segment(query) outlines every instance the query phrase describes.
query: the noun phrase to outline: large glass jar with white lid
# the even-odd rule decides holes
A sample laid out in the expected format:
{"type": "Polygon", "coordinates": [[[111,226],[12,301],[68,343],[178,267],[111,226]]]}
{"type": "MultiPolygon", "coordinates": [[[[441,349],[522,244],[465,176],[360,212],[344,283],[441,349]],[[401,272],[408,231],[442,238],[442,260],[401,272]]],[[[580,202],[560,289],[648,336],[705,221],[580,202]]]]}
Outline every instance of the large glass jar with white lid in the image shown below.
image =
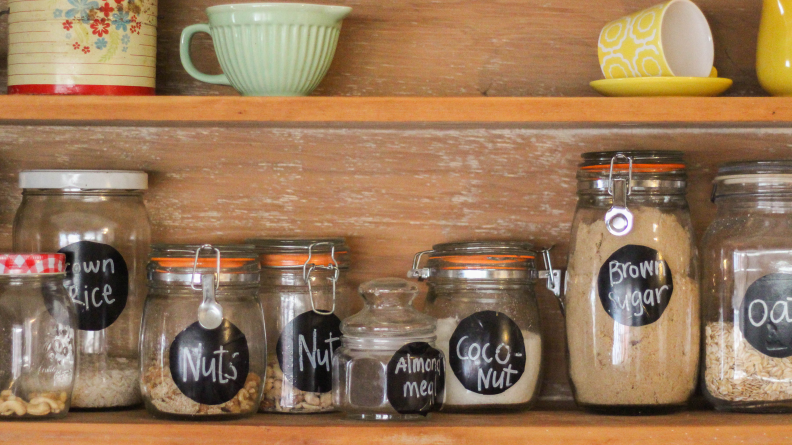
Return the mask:
{"type": "Polygon", "coordinates": [[[68,297],[62,285],[65,273],[65,257],[61,254],[0,254],[0,419],[34,419],[64,417],[69,409],[73,382],[75,374],[74,335],[76,324],[76,315],[72,301],[68,297]]]}
{"type": "Polygon", "coordinates": [[[707,398],[717,409],[726,411],[773,412],[792,412],[792,314],[789,307],[792,300],[792,160],[735,162],[721,166],[714,182],[713,199],[717,207],[717,215],[705,234],[702,245],[703,271],[702,285],[703,327],[702,387],[707,398]]]}
{"type": "Polygon", "coordinates": [[[684,408],[695,390],[698,373],[700,331],[698,259],[689,208],[686,200],[687,174],[682,152],[670,151],[586,152],[578,171],[578,203],[572,228],[565,300],[569,371],[576,402],[581,406],[597,412],[635,414],[663,413],[684,408]]]}
{"type": "Polygon", "coordinates": [[[437,319],[437,345],[446,355],[446,394],[443,410],[452,412],[526,409],[534,402],[539,392],[542,363],[542,343],[539,312],[534,287],[539,275],[536,265],[537,252],[530,243],[514,241],[494,242],[461,242],[435,245],[431,250],[416,255],[411,276],[427,280],[428,288],[425,312],[437,319]],[[419,268],[421,257],[429,257],[425,267],[419,268]]]}
{"type": "Polygon", "coordinates": [[[14,222],[13,237],[14,250],[18,252],[43,251],[60,252],[66,255],[66,277],[64,285],[76,308],[79,328],[77,335],[78,373],[73,393],[72,408],[115,408],[141,404],[137,358],[140,322],[145,296],[145,267],[150,241],[150,225],[142,194],[147,188],[147,173],[136,171],[37,170],[20,172],[20,186],[23,190],[23,198],[14,222]]]}
{"type": "Polygon", "coordinates": [[[250,239],[246,241],[256,246],[262,266],[260,296],[266,319],[269,357],[261,411],[302,414],[327,412],[337,410],[332,401],[332,359],[336,350],[341,344],[340,321],[349,315],[349,307],[354,291],[346,277],[350,266],[349,249],[343,238],[320,239],[250,239]]]}
{"type": "Polygon", "coordinates": [[[365,301],[365,309],[341,322],[342,346],[337,350],[333,360],[333,399],[336,406],[350,418],[365,420],[406,420],[421,419],[441,407],[444,395],[445,369],[443,352],[435,348],[435,319],[414,309],[412,303],[418,294],[418,286],[403,279],[388,278],[371,281],[360,286],[360,292],[365,301]]]}
{"type": "Polygon", "coordinates": [[[146,408],[154,417],[197,420],[238,418],[253,414],[258,410],[266,364],[266,343],[263,311],[258,298],[259,262],[253,246],[239,245],[163,245],[153,245],[148,271],[149,294],[146,302],[142,326],[140,355],[142,379],[141,386],[146,408]]]}

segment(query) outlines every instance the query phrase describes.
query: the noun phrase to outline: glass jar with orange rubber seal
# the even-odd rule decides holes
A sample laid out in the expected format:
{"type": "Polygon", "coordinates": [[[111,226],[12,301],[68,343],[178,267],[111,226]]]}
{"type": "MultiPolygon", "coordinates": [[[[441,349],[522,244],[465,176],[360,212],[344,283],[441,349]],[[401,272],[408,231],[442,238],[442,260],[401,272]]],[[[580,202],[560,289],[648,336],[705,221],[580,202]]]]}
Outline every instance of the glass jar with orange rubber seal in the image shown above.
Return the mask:
{"type": "Polygon", "coordinates": [[[529,242],[463,242],[434,245],[433,250],[417,254],[409,276],[427,281],[428,289],[425,312],[437,319],[437,346],[446,356],[446,382],[444,411],[465,412],[526,409],[535,401],[540,389],[542,362],[542,343],[538,305],[534,287],[538,278],[547,278],[549,287],[558,290],[560,286],[560,273],[551,269],[547,251],[537,251],[529,242]],[[551,271],[538,271],[536,266],[537,256],[542,253],[551,271]],[[419,267],[423,256],[429,257],[425,267],[419,267]]]}
{"type": "Polygon", "coordinates": [[[153,245],[147,270],[149,291],[144,309],[140,340],[141,390],[147,410],[157,418],[198,419],[238,418],[257,413],[260,402],[267,357],[264,316],[258,296],[260,273],[258,257],[253,246],[237,245],[160,245],[153,245]]]}
{"type": "Polygon", "coordinates": [[[348,316],[354,289],[346,282],[346,274],[349,269],[349,249],[343,238],[326,239],[251,239],[246,241],[256,246],[262,267],[260,297],[266,315],[268,350],[267,376],[260,411],[302,414],[328,412],[337,410],[332,401],[332,357],[341,343],[340,321],[348,316]]]}
{"type": "Polygon", "coordinates": [[[585,153],[578,171],[578,203],[573,223],[564,299],[570,376],[576,401],[581,406],[596,412],[623,414],[661,413],[684,408],[696,385],[699,355],[699,305],[698,260],[689,207],[686,200],[687,172],[682,151],[625,151],[585,153]]]}

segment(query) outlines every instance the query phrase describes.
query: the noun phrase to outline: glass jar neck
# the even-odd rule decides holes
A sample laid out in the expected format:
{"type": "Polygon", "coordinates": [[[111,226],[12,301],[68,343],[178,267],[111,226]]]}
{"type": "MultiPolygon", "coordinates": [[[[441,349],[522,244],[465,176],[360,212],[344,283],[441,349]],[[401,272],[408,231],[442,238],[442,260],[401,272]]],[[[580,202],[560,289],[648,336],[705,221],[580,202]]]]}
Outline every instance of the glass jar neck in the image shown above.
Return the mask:
{"type": "Polygon", "coordinates": [[[62,280],[67,276],[64,274],[53,273],[51,274],[26,274],[4,275],[0,275],[0,285],[7,286],[36,285],[38,285],[48,280],[62,280]]]}
{"type": "Polygon", "coordinates": [[[135,197],[142,197],[144,192],[143,190],[126,190],[104,189],[87,190],[77,189],[23,189],[22,196],[61,196],[65,197],[74,196],[95,196],[99,195],[104,196],[135,197]]]}
{"type": "Polygon", "coordinates": [[[431,279],[427,283],[431,291],[440,295],[452,297],[461,290],[471,290],[492,291],[512,289],[532,288],[535,282],[524,279],[520,280],[507,279],[495,280],[474,280],[452,279],[431,279]]]}
{"type": "MultiPolygon", "coordinates": [[[[682,209],[687,208],[687,202],[684,194],[632,194],[627,199],[627,206],[637,206],[678,209],[682,209]]],[[[578,205],[584,207],[609,209],[613,204],[613,198],[609,195],[594,195],[586,194],[584,195],[579,195],[578,205]]]]}
{"type": "Polygon", "coordinates": [[[436,340],[436,336],[408,337],[389,337],[385,338],[375,337],[351,337],[345,334],[342,338],[342,345],[350,349],[367,350],[396,351],[406,344],[417,342],[423,342],[428,343],[433,347],[436,340]]]}
{"type": "MultiPolygon", "coordinates": [[[[262,286],[284,286],[307,287],[306,283],[303,277],[303,272],[302,268],[262,268],[261,275],[261,280],[262,286]]],[[[312,287],[332,287],[332,283],[330,279],[334,276],[334,272],[322,270],[314,270],[311,274],[311,283],[312,287]]],[[[339,282],[343,280],[345,275],[346,269],[341,268],[339,272],[339,282]]]]}
{"type": "Polygon", "coordinates": [[[717,208],[718,216],[732,216],[736,214],[747,213],[787,214],[792,212],[792,194],[776,194],[772,195],[738,195],[721,197],[715,200],[717,208]]]}

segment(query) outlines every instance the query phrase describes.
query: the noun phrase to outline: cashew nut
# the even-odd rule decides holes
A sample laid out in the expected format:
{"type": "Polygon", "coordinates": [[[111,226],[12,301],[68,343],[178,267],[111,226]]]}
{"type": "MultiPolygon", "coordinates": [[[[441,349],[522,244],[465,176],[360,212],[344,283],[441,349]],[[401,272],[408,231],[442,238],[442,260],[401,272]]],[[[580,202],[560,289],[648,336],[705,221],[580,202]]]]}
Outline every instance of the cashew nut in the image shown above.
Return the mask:
{"type": "Polygon", "coordinates": [[[32,399],[31,399],[29,403],[31,405],[37,405],[43,403],[45,403],[53,410],[58,408],[58,403],[55,401],[49,398],[45,397],[37,397],[32,399]]]}
{"type": "Polygon", "coordinates": [[[13,413],[19,416],[23,416],[26,412],[26,408],[21,400],[12,400],[0,403],[0,415],[9,415],[13,413]]]}
{"type": "MultiPolygon", "coordinates": [[[[49,414],[51,410],[50,404],[46,402],[41,402],[37,404],[29,404],[27,410],[28,414],[35,416],[41,416],[49,414]]],[[[42,399],[41,397],[37,399],[42,399]]]]}

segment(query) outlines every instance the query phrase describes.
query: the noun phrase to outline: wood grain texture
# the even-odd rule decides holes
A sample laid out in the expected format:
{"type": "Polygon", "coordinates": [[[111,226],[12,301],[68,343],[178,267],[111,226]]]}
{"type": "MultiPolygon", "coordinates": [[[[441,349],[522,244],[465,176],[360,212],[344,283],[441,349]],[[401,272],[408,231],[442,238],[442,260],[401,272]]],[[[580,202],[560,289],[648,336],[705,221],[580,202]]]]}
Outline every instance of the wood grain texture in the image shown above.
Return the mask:
{"type": "MultiPolygon", "coordinates": [[[[316,0],[317,3],[349,5],[354,11],[344,23],[335,59],[327,76],[315,94],[321,95],[384,96],[404,95],[421,96],[597,96],[587,82],[601,78],[596,48],[599,31],[609,21],[660,2],[656,0],[521,0],[415,0],[386,1],[370,0],[316,0]]],[[[759,0],[697,0],[710,21],[716,43],[716,65],[722,76],[735,79],[735,85],[728,94],[740,96],[763,95],[754,73],[755,51],[761,5],[759,0]]],[[[181,66],[178,45],[181,31],[190,24],[207,22],[204,8],[219,3],[215,0],[162,0],[159,12],[157,75],[158,93],[168,95],[237,95],[233,88],[208,85],[190,78],[181,66]]],[[[218,73],[219,68],[210,39],[201,34],[192,46],[196,65],[205,72],[218,73]]],[[[5,60],[7,53],[7,20],[0,20],[0,60],[5,60]]],[[[5,63],[1,63],[0,78],[5,82],[5,63]]],[[[5,9],[8,0],[0,0],[0,8],[5,9]]]]}
{"type": "MultiPolygon", "coordinates": [[[[10,248],[11,223],[21,195],[15,183],[20,170],[38,168],[136,169],[149,171],[152,185],[147,197],[156,242],[238,242],[253,236],[347,236],[352,250],[352,281],[357,283],[380,276],[405,276],[414,254],[442,241],[512,239],[532,240],[538,246],[557,245],[553,257],[557,265],[565,263],[570,226],[576,201],[575,171],[581,152],[622,149],[680,149],[688,152],[691,181],[690,200],[697,232],[700,236],[715,212],[709,201],[710,185],[718,163],[740,159],[792,157],[792,128],[724,129],[697,128],[666,130],[629,128],[552,130],[499,128],[441,129],[375,129],[225,128],[0,126],[0,248],[10,248]]],[[[563,323],[555,299],[539,285],[545,348],[546,373],[543,400],[571,400],[565,367],[563,323]]]]}
{"type": "Polygon", "coordinates": [[[767,125],[792,123],[792,98],[479,98],[383,97],[379,98],[325,97],[280,98],[220,97],[107,97],[87,96],[65,97],[43,96],[2,96],[0,100],[0,122],[32,122],[42,125],[57,123],[102,125],[124,123],[161,123],[176,122],[189,124],[220,123],[252,123],[266,126],[275,123],[404,123],[421,125],[431,123],[515,123],[530,126],[551,123],[578,126],[595,123],[607,125],[648,124],[652,125],[709,123],[729,127],[740,124],[756,124],[767,125]]]}
{"type": "Polygon", "coordinates": [[[433,414],[427,420],[411,422],[381,423],[344,420],[340,414],[297,416],[262,414],[248,419],[224,422],[165,422],[152,419],[143,411],[124,411],[112,413],[70,413],[66,420],[53,422],[0,422],[0,443],[20,445],[93,445],[98,443],[164,445],[235,445],[268,443],[318,445],[342,445],[363,443],[372,445],[461,444],[491,444],[495,443],[556,445],[599,444],[644,444],[648,445],[705,444],[727,445],[748,443],[756,445],[787,443],[792,437],[788,415],[746,415],[709,412],[692,412],[666,416],[644,417],[624,417],[593,415],[575,411],[536,411],[512,414],[456,415],[433,414]]]}

